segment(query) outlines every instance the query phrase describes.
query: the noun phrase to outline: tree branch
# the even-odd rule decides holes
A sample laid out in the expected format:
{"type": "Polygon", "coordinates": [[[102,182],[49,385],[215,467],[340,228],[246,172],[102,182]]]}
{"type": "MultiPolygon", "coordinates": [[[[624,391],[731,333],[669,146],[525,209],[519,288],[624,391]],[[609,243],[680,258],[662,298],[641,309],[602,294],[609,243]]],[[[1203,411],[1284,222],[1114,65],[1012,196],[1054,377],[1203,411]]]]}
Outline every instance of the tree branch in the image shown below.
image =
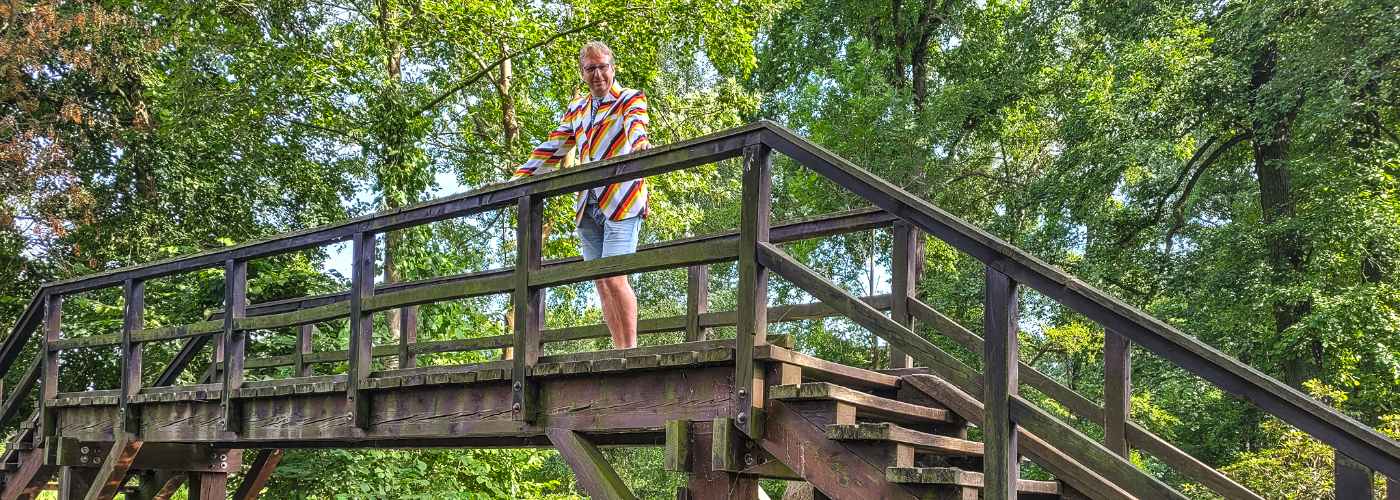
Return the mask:
{"type": "Polygon", "coordinates": [[[1236,135],[1213,151],[1209,157],[1198,166],[1181,194],[1175,201],[1172,208],[1174,223],[1166,236],[1166,241],[1170,241],[1184,225],[1184,220],[1182,214],[1183,209],[1195,185],[1206,170],[1222,155],[1240,143],[1253,137],[1253,132],[1245,132],[1236,135]]]}
{"type": "MultiPolygon", "coordinates": [[[[511,52],[499,58],[446,91],[423,106],[418,110],[419,114],[429,111],[454,94],[483,77],[488,75],[490,70],[501,64],[505,61],[535,49],[549,44],[556,40],[606,23],[606,20],[599,20],[576,27],[572,29],[557,33],[541,41],[511,52]]],[[[650,9],[645,7],[631,7],[623,11],[650,9]]]]}
{"type": "Polygon", "coordinates": [[[296,120],[288,118],[281,118],[291,124],[309,128],[317,129],[328,132],[334,133],[352,141],[359,142],[359,139],[349,132],[296,120]]]}

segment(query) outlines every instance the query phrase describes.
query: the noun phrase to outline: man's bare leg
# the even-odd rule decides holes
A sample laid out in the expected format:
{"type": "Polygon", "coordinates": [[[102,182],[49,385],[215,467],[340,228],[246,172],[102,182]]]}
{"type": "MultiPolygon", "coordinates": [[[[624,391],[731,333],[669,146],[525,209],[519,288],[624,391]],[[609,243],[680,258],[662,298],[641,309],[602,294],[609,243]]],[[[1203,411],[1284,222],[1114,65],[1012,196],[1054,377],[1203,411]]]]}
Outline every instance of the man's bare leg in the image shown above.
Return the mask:
{"type": "Polygon", "coordinates": [[[636,347],[637,312],[637,305],[635,295],[629,284],[626,275],[595,280],[595,286],[599,294],[600,302],[605,321],[611,334],[615,347],[620,349],[636,347]]]}

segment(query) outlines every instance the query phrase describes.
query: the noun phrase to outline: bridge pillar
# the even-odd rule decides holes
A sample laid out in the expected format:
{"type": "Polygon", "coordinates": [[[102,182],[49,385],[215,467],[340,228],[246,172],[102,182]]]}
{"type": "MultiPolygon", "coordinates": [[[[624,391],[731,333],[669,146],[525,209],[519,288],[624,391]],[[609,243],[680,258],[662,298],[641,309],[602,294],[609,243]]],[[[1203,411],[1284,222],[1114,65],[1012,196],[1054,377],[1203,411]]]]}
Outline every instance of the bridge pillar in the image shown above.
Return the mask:
{"type": "Polygon", "coordinates": [[[759,483],[756,476],[743,475],[714,469],[712,453],[713,445],[713,430],[711,422],[692,422],[692,441],[691,450],[693,450],[689,480],[686,487],[677,493],[678,500],[754,500],[758,498],[759,483]]]}
{"type": "Polygon", "coordinates": [[[212,473],[197,472],[189,474],[188,483],[188,500],[227,500],[228,496],[227,489],[228,474],[220,472],[212,473]]]}
{"type": "Polygon", "coordinates": [[[90,467],[82,467],[64,466],[59,469],[58,482],[58,500],[82,500],[96,481],[99,469],[90,467]]]}

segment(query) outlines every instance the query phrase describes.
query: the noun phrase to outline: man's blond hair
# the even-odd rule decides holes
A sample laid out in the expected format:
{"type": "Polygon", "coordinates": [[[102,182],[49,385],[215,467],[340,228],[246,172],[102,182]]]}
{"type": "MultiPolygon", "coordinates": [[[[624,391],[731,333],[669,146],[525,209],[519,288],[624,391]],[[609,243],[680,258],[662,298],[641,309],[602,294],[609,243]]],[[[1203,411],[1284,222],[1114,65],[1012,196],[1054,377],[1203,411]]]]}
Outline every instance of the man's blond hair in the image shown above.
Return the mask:
{"type": "Polygon", "coordinates": [[[583,67],[583,59],[590,54],[599,54],[607,56],[610,64],[615,64],[615,59],[613,51],[604,43],[600,41],[593,41],[586,44],[580,49],[579,56],[579,66],[583,67]]]}

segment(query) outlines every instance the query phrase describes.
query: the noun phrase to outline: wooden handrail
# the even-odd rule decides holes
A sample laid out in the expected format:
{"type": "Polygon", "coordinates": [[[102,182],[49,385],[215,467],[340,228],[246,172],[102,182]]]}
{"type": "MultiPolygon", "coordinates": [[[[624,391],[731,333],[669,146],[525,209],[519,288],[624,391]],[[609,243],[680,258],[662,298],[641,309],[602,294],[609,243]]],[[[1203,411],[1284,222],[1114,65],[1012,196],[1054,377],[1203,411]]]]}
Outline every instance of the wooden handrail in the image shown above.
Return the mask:
{"type": "Polygon", "coordinates": [[[1122,335],[1141,346],[1292,425],[1388,477],[1400,477],[1400,444],[1358,421],[1118,299],[1070,275],[999,238],[940,209],[778,125],[767,123],[762,135],[764,143],[868,201],[902,218],[934,237],[1095,322],[1122,335]]]}

